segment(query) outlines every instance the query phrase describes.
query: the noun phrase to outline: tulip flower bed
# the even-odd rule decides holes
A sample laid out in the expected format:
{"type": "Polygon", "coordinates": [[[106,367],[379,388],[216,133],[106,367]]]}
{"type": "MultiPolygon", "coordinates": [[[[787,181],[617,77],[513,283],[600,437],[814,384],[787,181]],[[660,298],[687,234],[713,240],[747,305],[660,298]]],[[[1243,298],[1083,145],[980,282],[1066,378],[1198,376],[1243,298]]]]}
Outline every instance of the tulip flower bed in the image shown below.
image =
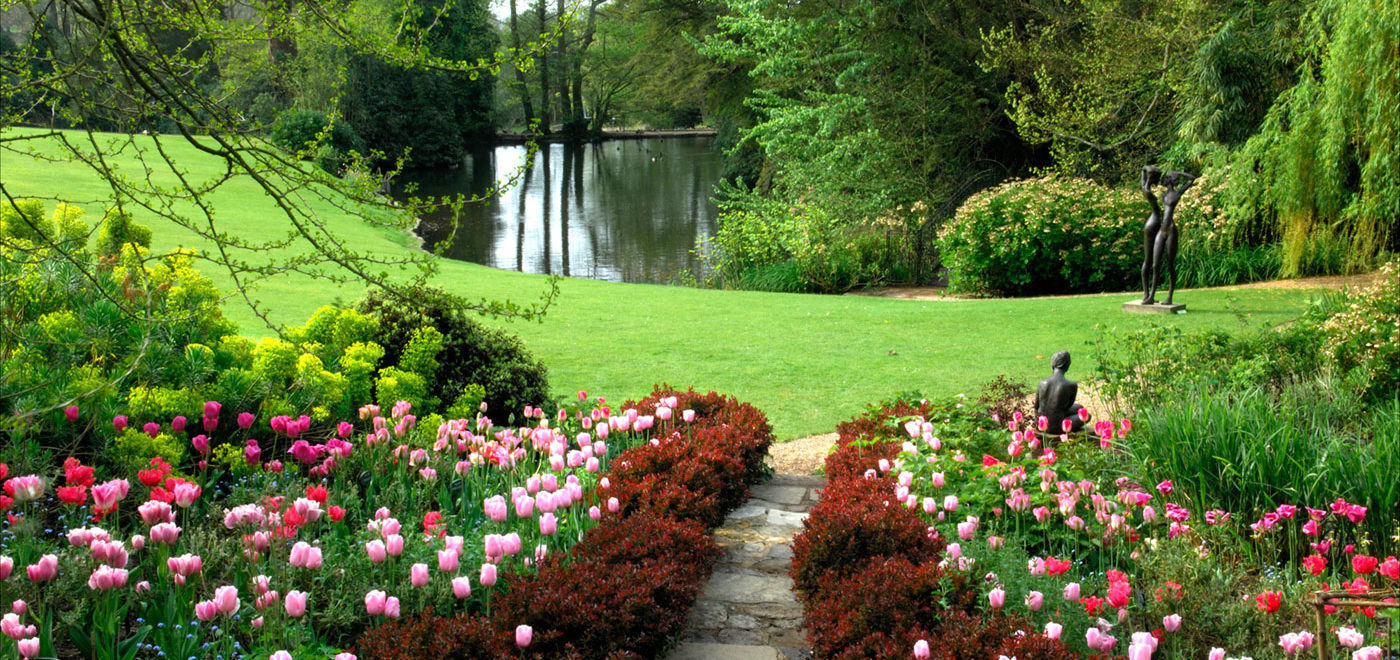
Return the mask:
{"type": "MultiPolygon", "coordinates": [[[[0,622],[0,658],[52,656],[96,658],[350,658],[353,644],[363,657],[425,657],[451,649],[466,657],[493,657],[520,652],[550,657],[600,657],[616,650],[657,650],[678,628],[717,551],[705,528],[743,497],[772,436],[762,413],[729,397],[660,390],[615,412],[602,401],[581,400],[549,415],[527,408],[533,426],[499,428],[483,417],[473,420],[416,419],[406,404],[384,415],[367,405],[358,421],[313,428],[306,419],[253,420],[237,414],[242,442],[210,447],[206,436],[186,436],[183,420],[152,424],[151,434],[185,436],[199,456],[188,464],[172,465],[157,457],[137,475],[106,475],[70,457],[59,475],[13,475],[0,463],[6,519],[0,532],[0,601],[13,604],[0,622]],[[451,618],[458,626],[431,625],[451,618]],[[405,640],[392,631],[416,633],[405,640]]],[[[224,416],[216,404],[206,407],[205,429],[224,416]]]]}
{"type": "Polygon", "coordinates": [[[717,394],[671,393],[660,389],[635,407],[649,411],[663,395],[679,397],[679,404],[697,413],[686,435],[629,449],[613,460],[610,491],[619,494],[616,515],[608,514],[566,556],[551,555],[533,575],[518,575],[487,613],[444,616],[428,612],[413,622],[389,623],[362,636],[357,648],[372,658],[466,657],[488,659],[516,653],[543,658],[652,658],[683,628],[689,608],[720,552],[707,531],[745,499],[748,485],[762,476],[762,460],[773,437],[763,414],[751,406],[717,394]],[[522,649],[510,636],[523,625],[530,629],[531,643],[522,649]],[[418,646],[411,640],[429,640],[418,646]]]}
{"type": "Polygon", "coordinates": [[[1397,608],[1328,606],[1325,631],[1313,629],[1312,593],[1338,587],[1355,596],[1391,604],[1400,581],[1400,559],[1370,553],[1392,540],[1370,538],[1362,521],[1379,513],[1343,500],[1282,506],[1270,511],[1198,511],[1167,482],[1146,486],[1123,474],[1123,450],[1134,438],[1129,421],[1091,423],[1089,433],[1053,437],[1020,414],[1002,422],[955,400],[887,403],[841,426],[837,451],[827,458],[829,485],[794,544],[792,575],[804,605],[814,649],[818,658],[1130,658],[1290,658],[1313,652],[1321,634],[1340,657],[1368,660],[1396,657],[1392,628],[1397,608]],[[1306,552],[1302,561],[1291,561],[1296,545],[1306,552]]]}

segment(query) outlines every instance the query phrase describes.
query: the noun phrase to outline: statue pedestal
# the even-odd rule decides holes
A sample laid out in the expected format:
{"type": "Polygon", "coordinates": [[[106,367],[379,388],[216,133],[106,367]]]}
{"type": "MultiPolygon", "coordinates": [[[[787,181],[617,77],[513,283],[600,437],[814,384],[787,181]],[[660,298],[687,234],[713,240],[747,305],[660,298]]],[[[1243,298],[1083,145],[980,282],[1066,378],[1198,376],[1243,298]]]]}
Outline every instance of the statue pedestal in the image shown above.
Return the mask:
{"type": "Polygon", "coordinates": [[[1147,304],[1143,304],[1141,300],[1135,300],[1123,303],[1122,307],[1123,311],[1131,313],[1164,314],[1176,314],[1185,313],[1186,309],[1186,305],[1179,303],[1167,304],[1161,303],[1147,304]]]}

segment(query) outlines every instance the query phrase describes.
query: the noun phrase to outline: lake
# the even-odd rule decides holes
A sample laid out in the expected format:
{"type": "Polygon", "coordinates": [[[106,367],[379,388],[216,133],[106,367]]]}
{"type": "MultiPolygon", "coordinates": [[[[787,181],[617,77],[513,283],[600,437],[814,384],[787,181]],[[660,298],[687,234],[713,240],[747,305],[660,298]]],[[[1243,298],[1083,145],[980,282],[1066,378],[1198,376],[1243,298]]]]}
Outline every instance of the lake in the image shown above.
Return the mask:
{"type": "MultiPolygon", "coordinates": [[[[717,208],[709,201],[720,174],[720,155],[711,136],[606,141],[602,143],[541,145],[530,168],[523,167],[528,153],[524,146],[501,146],[474,152],[463,166],[454,170],[408,172],[401,178],[418,183],[418,195],[486,195],[493,187],[517,178],[503,193],[465,206],[455,240],[444,256],[504,269],[626,282],[673,283],[683,273],[701,274],[703,266],[693,252],[698,240],[713,235],[717,225],[717,208]]],[[[450,214],[444,212],[424,217],[416,231],[429,247],[450,234],[450,214]]]]}

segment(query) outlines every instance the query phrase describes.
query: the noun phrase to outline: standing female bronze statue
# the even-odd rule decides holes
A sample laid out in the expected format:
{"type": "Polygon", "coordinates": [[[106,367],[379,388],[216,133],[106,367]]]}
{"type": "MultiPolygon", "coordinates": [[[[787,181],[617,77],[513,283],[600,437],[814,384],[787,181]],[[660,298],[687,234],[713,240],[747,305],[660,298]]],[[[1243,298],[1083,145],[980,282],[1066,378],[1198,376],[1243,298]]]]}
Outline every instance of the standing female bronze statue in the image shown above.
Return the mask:
{"type": "Polygon", "coordinates": [[[1162,195],[1163,208],[1160,227],[1158,228],[1150,256],[1152,268],[1143,304],[1155,304],[1156,288],[1160,285],[1165,274],[1169,289],[1164,304],[1171,305],[1174,292],[1176,275],[1175,262],[1178,250],[1178,231],[1174,222],[1174,211],[1182,195],[1194,183],[1194,177],[1186,172],[1172,171],[1162,176],[1162,182],[1166,189],[1162,195]]]}
{"type": "Polygon", "coordinates": [[[1142,304],[1152,304],[1152,292],[1155,288],[1155,277],[1150,282],[1149,277],[1153,277],[1153,260],[1154,248],[1159,230],[1162,214],[1155,196],[1152,191],[1152,187],[1160,182],[1163,173],[1159,168],[1150,165],[1144,167],[1141,174],[1140,187],[1151,208],[1151,212],[1144,226],[1144,260],[1141,270],[1141,277],[1144,294],[1142,304]]]}

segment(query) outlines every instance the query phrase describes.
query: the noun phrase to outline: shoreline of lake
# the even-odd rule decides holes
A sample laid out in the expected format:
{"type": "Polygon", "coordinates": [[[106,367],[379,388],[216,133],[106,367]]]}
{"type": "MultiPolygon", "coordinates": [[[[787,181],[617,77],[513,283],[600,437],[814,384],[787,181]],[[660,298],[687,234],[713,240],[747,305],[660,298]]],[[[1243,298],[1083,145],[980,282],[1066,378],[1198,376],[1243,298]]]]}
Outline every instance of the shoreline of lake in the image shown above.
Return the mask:
{"type": "Polygon", "coordinates": [[[643,129],[623,131],[604,131],[599,135],[594,135],[581,139],[571,135],[559,134],[538,135],[531,133],[498,133],[493,139],[492,146],[507,146],[527,144],[531,142],[548,143],[592,143],[616,140],[627,140],[663,138],[715,137],[718,130],[709,128],[650,130],[643,129]]]}

